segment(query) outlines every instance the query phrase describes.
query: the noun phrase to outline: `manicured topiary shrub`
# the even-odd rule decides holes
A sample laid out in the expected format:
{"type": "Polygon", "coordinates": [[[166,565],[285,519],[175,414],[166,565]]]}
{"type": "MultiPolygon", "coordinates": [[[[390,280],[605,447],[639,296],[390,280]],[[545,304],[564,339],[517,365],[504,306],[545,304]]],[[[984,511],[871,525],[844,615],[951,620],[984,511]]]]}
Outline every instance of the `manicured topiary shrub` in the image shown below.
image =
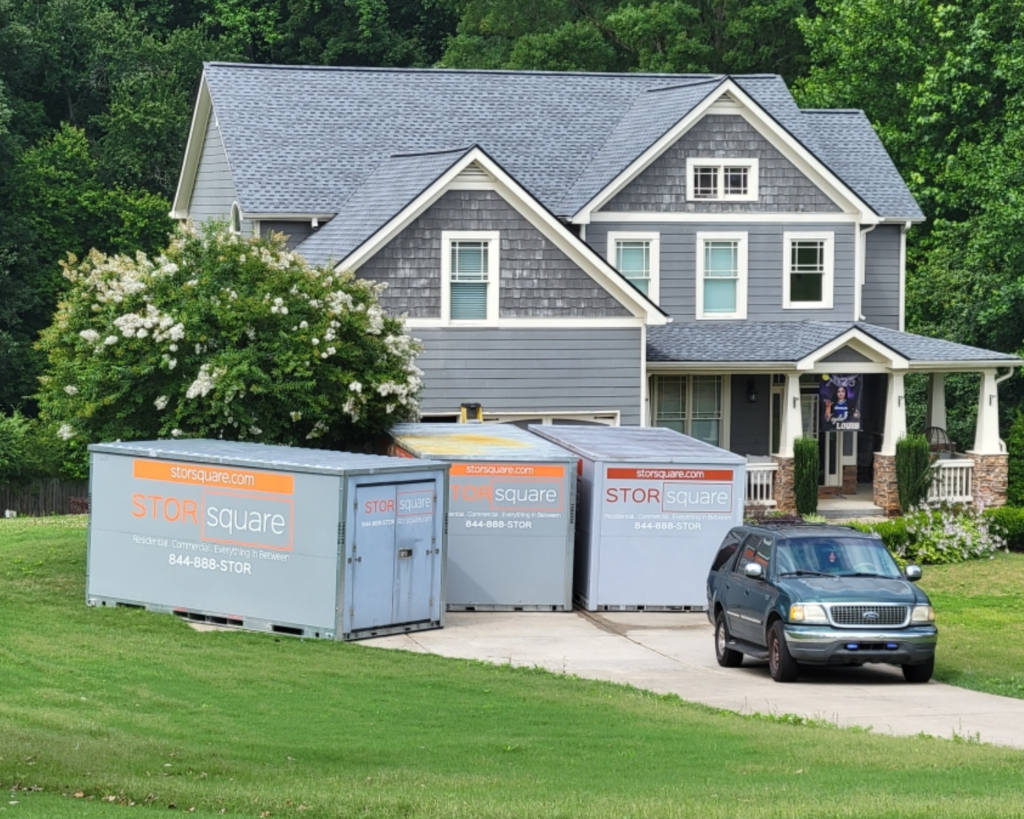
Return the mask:
{"type": "Polygon", "coordinates": [[[925,500],[933,478],[931,466],[932,459],[929,445],[925,435],[911,435],[897,440],[895,461],[897,485],[901,509],[906,513],[917,507],[925,500]]]}
{"type": "Polygon", "coordinates": [[[816,438],[798,438],[794,443],[794,489],[797,512],[801,515],[816,513],[817,509],[820,465],[818,442],[816,438]]]}
{"type": "Polygon", "coordinates": [[[1024,411],[1019,410],[1009,430],[1006,441],[1009,454],[1007,496],[1008,505],[1016,507],[1024,507],[1024,411]]]}

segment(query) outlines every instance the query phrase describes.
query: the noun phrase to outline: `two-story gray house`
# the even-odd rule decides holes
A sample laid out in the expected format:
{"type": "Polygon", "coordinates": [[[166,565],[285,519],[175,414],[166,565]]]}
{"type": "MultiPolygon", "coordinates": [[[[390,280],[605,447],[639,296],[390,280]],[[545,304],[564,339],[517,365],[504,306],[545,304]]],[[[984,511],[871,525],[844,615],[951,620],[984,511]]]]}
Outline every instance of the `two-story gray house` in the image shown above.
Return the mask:
{"type": "Polygon", "coordinates": [[[799,109],[780,76],[665,75],[282,67],[211,63],[205,67],[172,215],[176,219],[226,218],[242,234],[280,231],[313,264],[327,263],[388,285],[381,302],[424,344],[422,419],[453,422],[464,402],[482,403],[486,421],[665,425],[749,457],[749,500],[790,506],[793,441],[802,434],[820,438],[823,494],[855,493],[860,484],[872,484],[875,504],[894,509],[894,442],[905,433],[904,376],[917,370],[931,374],[929,426],[944,428],[943,372],[982,372],[977,438],[940,462],[936,496],[998,503],[1005,492],[1006,455],[997,430],[997,384],[1023,362],[1012,356],[904,333],[905,233],[924,217],[862,111],[799,109]],[[856,385],[826,396],[820,386],[826,382],[856,385]]]}

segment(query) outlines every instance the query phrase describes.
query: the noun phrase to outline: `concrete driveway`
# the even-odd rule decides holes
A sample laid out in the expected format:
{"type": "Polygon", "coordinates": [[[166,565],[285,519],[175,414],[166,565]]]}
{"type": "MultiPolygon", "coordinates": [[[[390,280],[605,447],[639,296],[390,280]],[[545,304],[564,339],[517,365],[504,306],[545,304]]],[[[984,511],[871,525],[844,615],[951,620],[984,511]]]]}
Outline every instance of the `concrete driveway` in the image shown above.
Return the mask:
{"type": "Polygon", "coordinates": [[[714,656],[712,627],[703,613],[474,613],[447,613],[445,629],[364,640],[362,645],[525,666],[539,666],[554,672],[633,685],[661,693],[675,693],[684,699],[743,713],[796,714],[848,726],[870,727],[876,732],[910,736],[921,732],[949,739],[955,734],[986,742],[1024,748],[1024,701],[979,693],[937,683],[914,685],[905,683],[899,669],[876,665],[842,669],[810,669],[795,684],[777,684],[770,679],[766,662],[746,659],[740,669],[719,668],[714,656]]]}

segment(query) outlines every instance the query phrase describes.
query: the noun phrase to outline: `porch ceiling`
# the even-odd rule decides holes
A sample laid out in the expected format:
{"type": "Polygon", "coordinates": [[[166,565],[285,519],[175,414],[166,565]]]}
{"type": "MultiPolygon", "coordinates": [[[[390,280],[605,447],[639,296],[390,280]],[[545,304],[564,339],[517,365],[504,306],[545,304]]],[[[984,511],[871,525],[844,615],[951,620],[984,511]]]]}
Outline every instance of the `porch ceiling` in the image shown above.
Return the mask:
{"type": "Polygon", "coordinates": [[[789,368],[804,367],[819,351],[826,356],[832,343],[844,336],[849,336],[853,349],[875,348],[894,361],[905,361],[911,369],[951,370],[1023,366],[1024,362],[1017,356],[973,347],[860,322],[792,321],[788,322],[702,321],[650,327],[647,333],[647,360],[655,369],[675,364],[690,365],[702,369],[717,365],[727,369],[737,369],[737,365],[746,365],[750,368],[766,369],[773,365],[789,368]]]}

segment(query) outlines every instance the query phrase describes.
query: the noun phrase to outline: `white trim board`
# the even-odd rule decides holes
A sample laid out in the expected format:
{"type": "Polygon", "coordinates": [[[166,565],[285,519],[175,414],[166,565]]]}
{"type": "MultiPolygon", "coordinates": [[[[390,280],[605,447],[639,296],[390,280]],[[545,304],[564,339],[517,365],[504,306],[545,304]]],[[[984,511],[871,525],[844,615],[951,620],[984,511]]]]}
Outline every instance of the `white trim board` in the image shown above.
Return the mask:
{"type": "Polygon", "coordinates": [[[835,233],[830,232],[783,231],[783,258],[782,262],[783,284],[783,309],[790,310],[824,309],[829,310],[833,309],[835,254],[835,233]],[[792,243],[800,241],[819,241],[824,243],[823,251],[822,298],[819,302],[794,302],[791,297],[792,277],[792,243]]]}
{"type": "Polygon", "coordinates": [[[600,211],[591,215],[591,223],[686,223],[721,222],[736,226],[746,223],[772,223],[787,226],[797,223],[831,224],[836,223],[860,223],[860,215],[847,213],[832,213],[748,212],[744,211],[707,213],[695,212],[600,211]]]}
{"type": "Polygon", "coordinates": [[[585,224],[591,221],[592,214],[606,204],[707,114],[710,108],[724,96],[728,95],[742,106],[734,111],[741,116],[828,196],[845,212],[859,215],[861,221],[873,223],[879,221],[878,215],[821,161],[786,131],[731,79],[726,79],[686,115],[618,175],[573,216],[572,222],[585,224]]]}
{"type": "Polygon", "coordinates": [[[672,320],[644,297],[604,259],[545,209],[524,189],[479,148],[472,148],[422,193],[352,253],[334,267],[338,270],[356,270],[440,198],[467,165],[476,162],[491,175],[494,190],[594,281],[635,316],[644,318],[649,324],[667,324],[672,320]]]}
{"type": "Polygon", "coordinates": [[[730,232],[700,232],[696,233],[695,262],[696,277],[695,292],[695,320],[747,320],[747,302],[749,271],[748,259],[749,247],[747,232],[728,231],[730,232]],[[714,241],[729,242],[737,242],[737,273],[735,297],[736,301],[736,309],[734,313],[706,312],[704,308],[705,266],[705,243],[714,241]]]}
{"type": "Polygon", "coordinates": [[[169,216],[173,219],[186,219],[202,154],[209,119],[213,112],[212,100],[204,72],[199,88],[191,122],[184,156],[176,190],[169,216]]]}
{"type": "Polygon", "coordinates": [[[648,296],[654,303],[659,303],[660,299],[660,233],[655,232],[611,231],[607,234],[607,261],[614,266],[617,264],[617,243],[622,242],[645,242],[649,243],[648,296]]]}
{"type": "Polygon", "coordinates": [[[410,329],[437,328],[454,328],[487,326],[492,329],[539,329],[544,328],[574,330],[578,329],[599,328],[609,329],[646,327],[643,317],[610,317],[606,318],[584,317],[579,318],[569,317],[499,317],[495,322],[467,322],[459,321],[453,322],[440,318],[407,318],[403,320],[404,326],[410,329]]]}

